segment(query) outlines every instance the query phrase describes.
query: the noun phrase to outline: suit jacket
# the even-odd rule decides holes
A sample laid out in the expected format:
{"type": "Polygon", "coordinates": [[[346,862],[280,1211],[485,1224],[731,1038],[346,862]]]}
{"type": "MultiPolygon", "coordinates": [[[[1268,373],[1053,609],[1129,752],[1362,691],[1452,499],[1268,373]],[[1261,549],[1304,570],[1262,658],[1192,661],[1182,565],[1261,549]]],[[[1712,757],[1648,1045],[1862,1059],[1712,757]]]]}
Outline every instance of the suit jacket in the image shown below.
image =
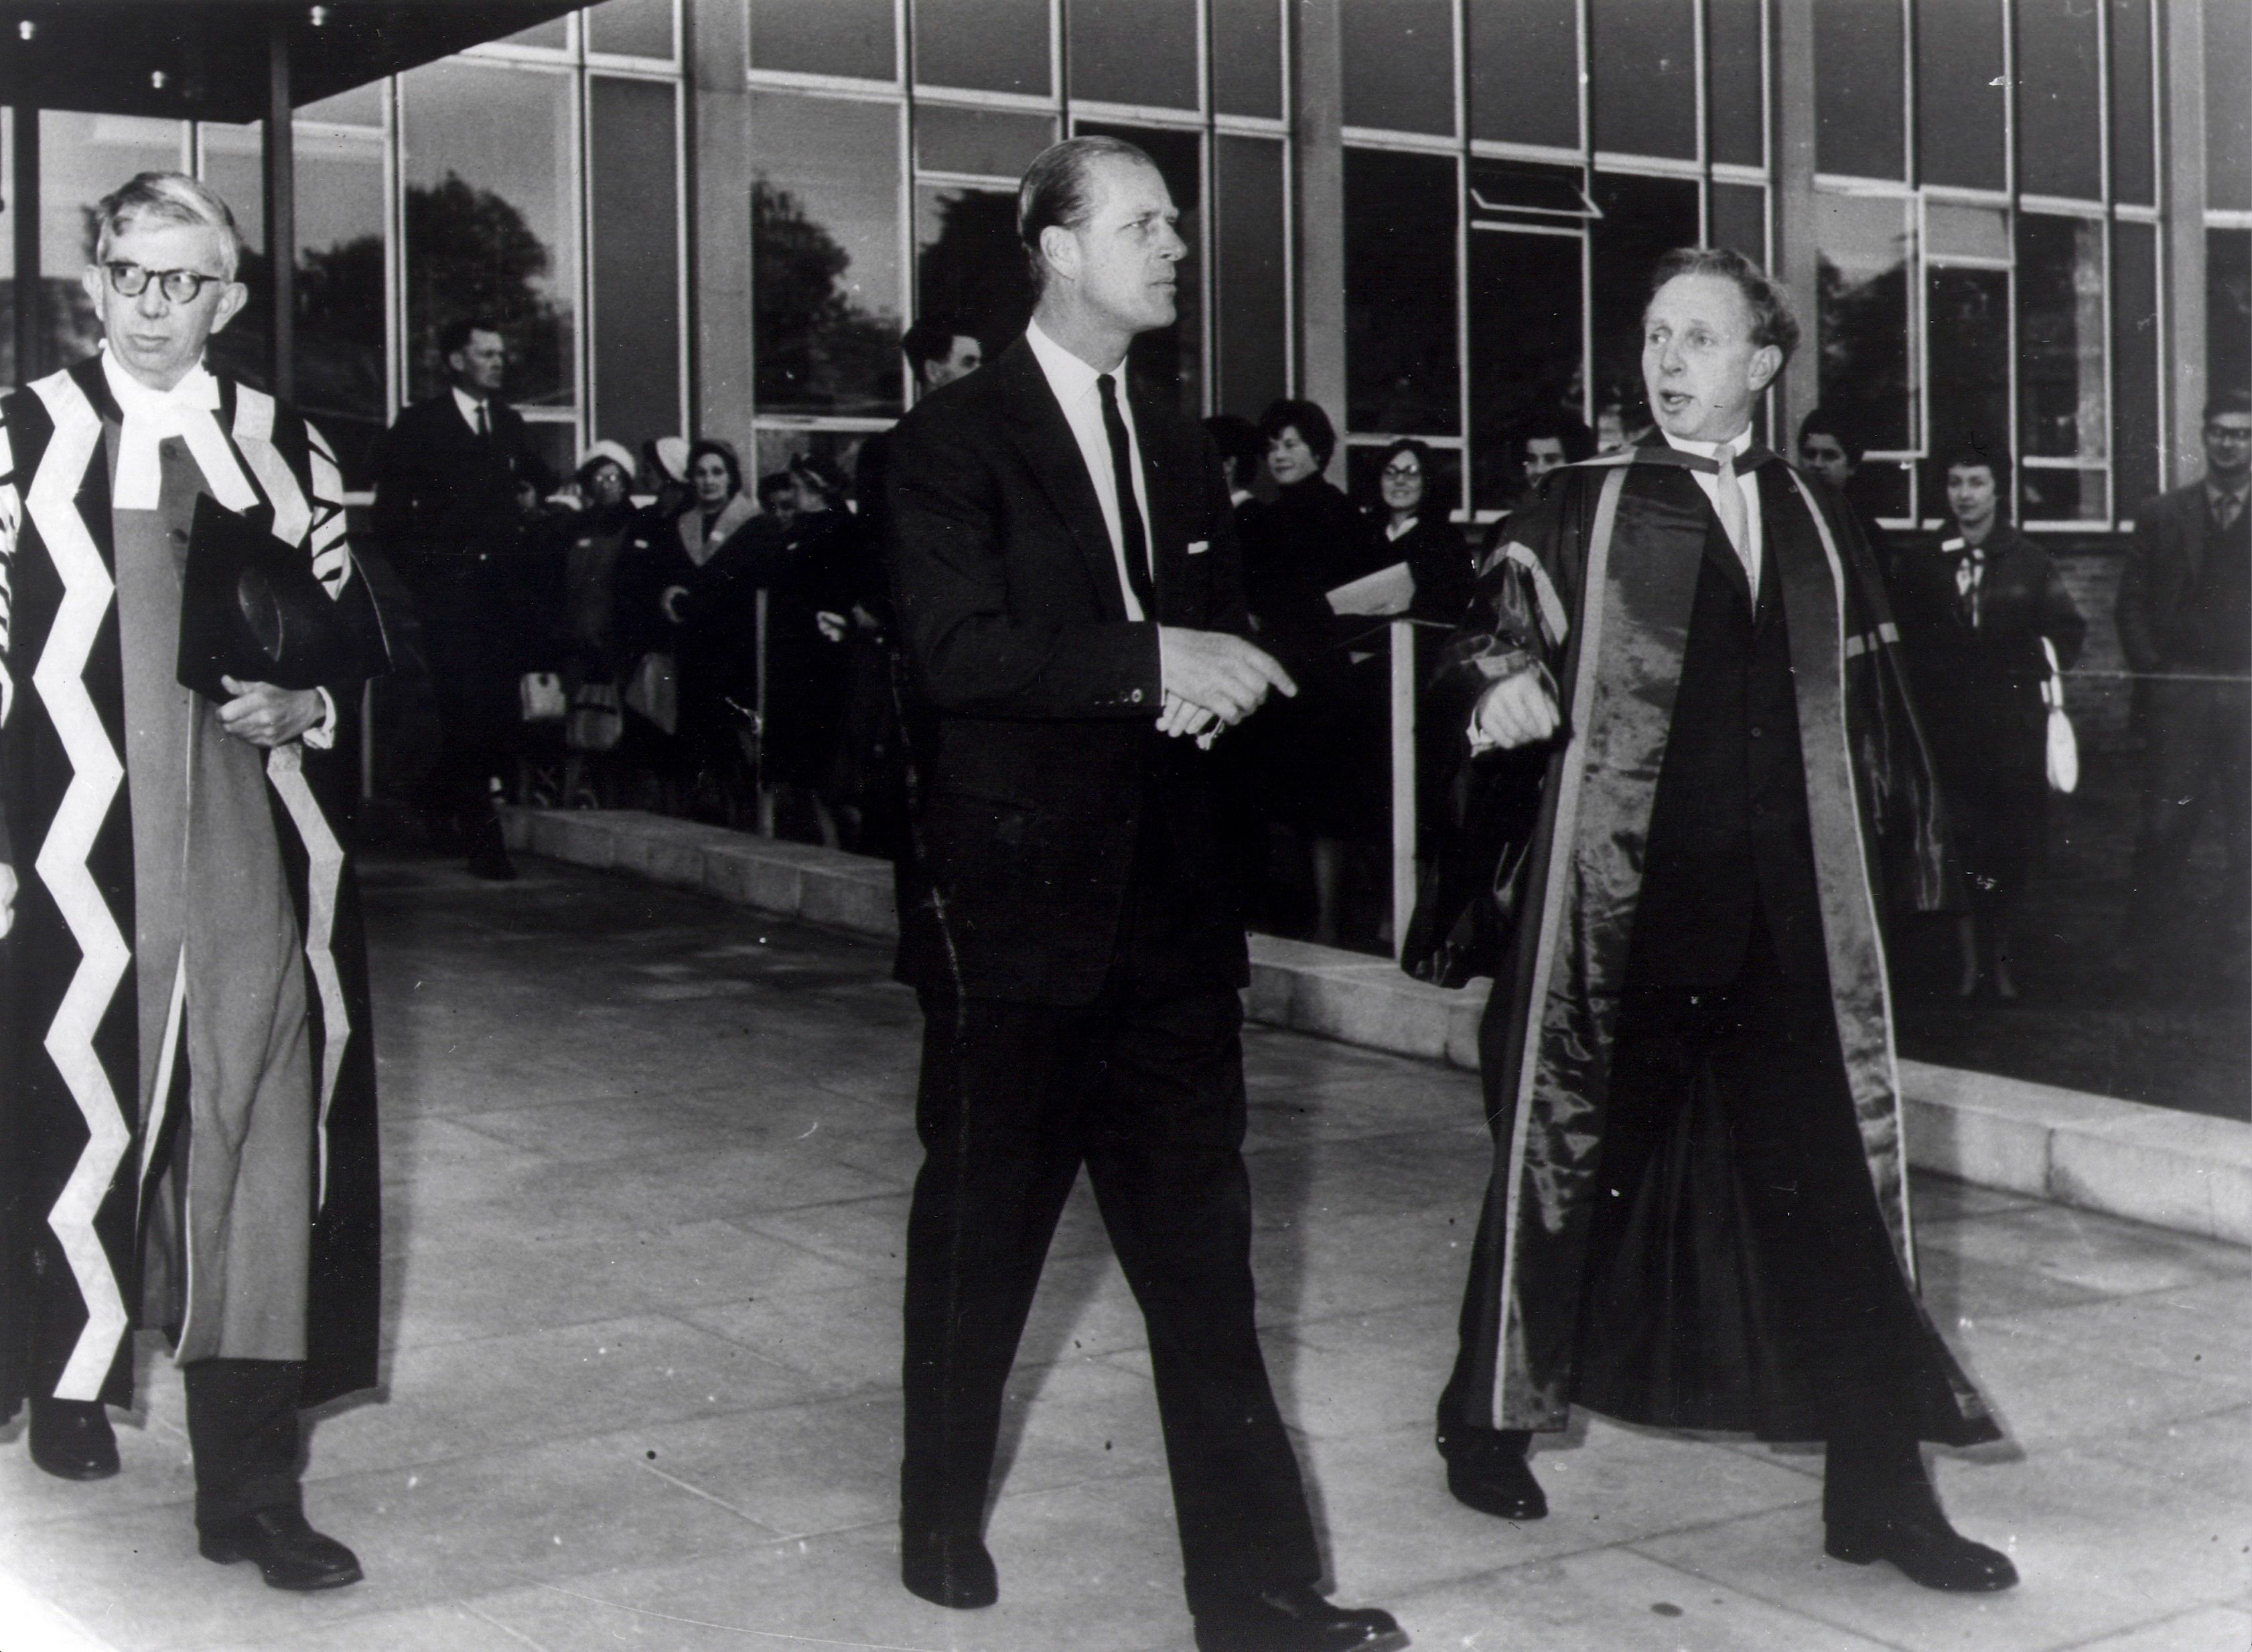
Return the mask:
{"type": "MultiPolygon", "coordinates": [[[[924,988],[1055,1005],[1091,1002],[1115,960],[1137,857],[1169,881],[1177,908],[1197,916],[1169,944],[1168,966],[1241,985],[1248,977],[1243,934],[1217,833],[1212,770],[1229,751],[1226,735],[1212,754],[1155,732],[1162,701],[1157,622],[1128,620],[1109,536],[1081,450],[1030,347],[1020,338],[984,370],[929,395],[898,425],[887,443],[886,558],[913,691],[911,742],[919,777],[913,841],[903,866],[900,978],[924,988]],[[1143,829],[1164,832],[1164,854],[1151,857],[1143,829]]],[[[1144,462],[1157,617],[1164,624],[1245,634],[1248,629],[1234,516],[1210,438],[1129,373],[1127,387],[1144,462]]]]}
{"type": "Polygon", "coordinates": [[[464,572],[461,566],[512,544],[516,523],[511,457],[529,448],[522,415],[496,400],[490,402],[492,429],[490,438],[480,438],[463,420],[450,389],[406,408],[378,446],[372,522],[377,541],[402,576],[421,584],[434,576],[464,572]]]}
{"type": "Polygon", "coordinates": [[[2139,673],[2161,673],[2181,666],[2194,621],[2203,566],[2208,505],[2203,477],[2147,501],[2136,512],[2136,522],[2116,600],[2115,620],[2122,650],[2130,669],[2139,673]]]}

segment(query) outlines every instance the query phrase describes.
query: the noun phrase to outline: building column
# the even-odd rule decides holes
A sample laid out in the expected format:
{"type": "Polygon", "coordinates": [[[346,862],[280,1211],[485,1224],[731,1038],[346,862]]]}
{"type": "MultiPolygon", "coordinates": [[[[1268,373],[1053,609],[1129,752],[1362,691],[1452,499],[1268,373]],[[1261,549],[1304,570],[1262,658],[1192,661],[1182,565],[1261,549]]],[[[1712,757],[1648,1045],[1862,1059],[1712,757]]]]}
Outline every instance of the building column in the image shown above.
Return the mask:
{"type": "MultiPolygon", "coordinates": [[[[1290,11],[1295,274],[1296,292],[1296,394],[1323,406],[1342,436],[1346,427],[1346,399],[1341,42],[1341,0],[1297,0],[1290,11]]],[[[1334,474],[1343,476],[1345,454],[1340,442],[1334,474]]]]}
{"type": "Polygon", "coordinates": [[[690,367],[692,409],[696,434],[719,436],[733,443],[748,467],[753,462],[754,353],[750,182],[754,170],[747,85],[748,9],[739,0],[687,0],[685,26],[688,52],[690,246],[689,290],[692,307],[690,367]]]}
{"type": "Polygon", "coordinates": [[[2207,388],[2207,349],[2205,140],[2206,136],[2203,7],[2194,0],[2173,0],[2160,6],[2162,144],[2159,181],[2162,349],[2168,397],[2162,487],[2183,485],[2203,471],[2201,419],[2207,388]]]}
{"type": "Polygon", "coordinates": [[[1797,422],[1819,403],[1818,289],[1817,277],[1818,233],[1814,185],[1816,142],[1814,0],[1778,0],[1774,15],[1771,129],[1774,158],[1772,275],[1784,285],[1803,329],[1803,343],[1784,372],[1775,443],[1788,453],[1797,422]]]}

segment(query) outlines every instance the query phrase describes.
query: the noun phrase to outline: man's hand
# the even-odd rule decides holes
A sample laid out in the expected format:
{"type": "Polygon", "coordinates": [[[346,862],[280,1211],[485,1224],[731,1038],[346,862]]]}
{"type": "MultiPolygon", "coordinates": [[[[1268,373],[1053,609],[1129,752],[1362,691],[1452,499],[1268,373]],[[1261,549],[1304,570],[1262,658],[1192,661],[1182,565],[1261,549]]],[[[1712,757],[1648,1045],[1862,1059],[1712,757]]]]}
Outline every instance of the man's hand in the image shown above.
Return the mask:
{"type": "Polygon", "coordinates": [[[12,928],[13,902],[17,888],[17,879],[11,867],[4,863],[0,863],[0,938],[4,938],[12,928]]]}
{"type": "Polygon", "coordinates": [[[219,708],[224,733],[259,747],[270,749],[293,742],[322,722],[325,715],[324,702],[317,690],[288,690],[262,682],[247,682],[223,676],[222,684],[235,697],[219,708]]]}
{"type": "Polygon", "coordinates": [[[1494,683],[1480,699],[1473,720],[1474,743],[1488,748],[1516,749],[1538,743],[1553,735],[1560,723],[1560,709],[1551,691],[1539,671],[1527,670],[1494,683]]]}
{"type": "Polygon", "coordinates": [[[1169,692],[1164,695],[1164,710],[1158,721],[1159,731],[1170,736],[1195,738],[1199,749],[1208,749],[1220,730],[1218,720],[1212,712],[1169,692]]]}
{"type": "Polygon", "coordinates": [[[1229,727],[1240,722],[1263,702],[1272,689],[1295,697],[1297,687],[1278,661],[1256,645],[1230,634],[1160,625],[1161,681],[1165,697],[1208,712],[1229,727]]]}

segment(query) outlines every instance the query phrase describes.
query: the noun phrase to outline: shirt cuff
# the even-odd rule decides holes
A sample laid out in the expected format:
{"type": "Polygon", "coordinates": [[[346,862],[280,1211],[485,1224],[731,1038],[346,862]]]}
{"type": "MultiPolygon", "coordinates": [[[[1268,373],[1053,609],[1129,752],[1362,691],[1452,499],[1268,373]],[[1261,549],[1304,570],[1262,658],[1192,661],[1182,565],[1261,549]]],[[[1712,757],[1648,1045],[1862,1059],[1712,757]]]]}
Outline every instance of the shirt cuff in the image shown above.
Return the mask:
{"type": "Polygon", "coordinates": [[[302,737],[303,745],[313,750],[329,750],[335,745],[338,714],[334,698],[325,687],[316,687],[315,691],[320,697],[323,712],[323,720],[319,724],[305,731],[302,737]]]}

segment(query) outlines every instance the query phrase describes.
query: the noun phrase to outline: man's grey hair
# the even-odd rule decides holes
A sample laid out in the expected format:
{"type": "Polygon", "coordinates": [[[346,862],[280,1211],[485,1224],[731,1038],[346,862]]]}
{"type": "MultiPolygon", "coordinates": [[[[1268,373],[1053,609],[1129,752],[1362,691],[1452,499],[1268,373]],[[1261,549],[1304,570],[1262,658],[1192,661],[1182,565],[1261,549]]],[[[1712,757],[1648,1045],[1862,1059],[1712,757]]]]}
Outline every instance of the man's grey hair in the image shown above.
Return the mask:
{"type": "Polygon", "coordinates": [[[1040,250],[1040,236],[1047,227],[1059,227],[1076,232],[1085,227],[1094,210],[1092,173],[1095,162],[1109,157],[1158,170],[1148,152],[1125,140],[1106,136],[1086,136],[1053,144],[1034,159],[1019,183],[1017,229],[1026,253],[1036,289],[1044,289],[1049,273],[1040,250]]]}
{"type": "Polygon", "coordinates": [[[235,218],[225,199],[204,183],[177,171],[143,171],[101,200],[97,207],[96,261],[107,261],[114,239],[142,220],[218,229],[221,234],[223,273],[231,280],[237,271],[242,245],[235,218]]]}
{"type": "Polygon", "coordinates": [[[1733,282],[1743,296],[1753,317],[1749,340],[1756,346],[1774,345],[1787,363],[1800,342],[1800,327],[1785,291],[1753,261],[1732,248],[1692,247],[1675,248],[1662,256],[1653,271],[1649,291],[1651,298],[1670,282],[1683,275],[1710,275],[1733,282]]]}

